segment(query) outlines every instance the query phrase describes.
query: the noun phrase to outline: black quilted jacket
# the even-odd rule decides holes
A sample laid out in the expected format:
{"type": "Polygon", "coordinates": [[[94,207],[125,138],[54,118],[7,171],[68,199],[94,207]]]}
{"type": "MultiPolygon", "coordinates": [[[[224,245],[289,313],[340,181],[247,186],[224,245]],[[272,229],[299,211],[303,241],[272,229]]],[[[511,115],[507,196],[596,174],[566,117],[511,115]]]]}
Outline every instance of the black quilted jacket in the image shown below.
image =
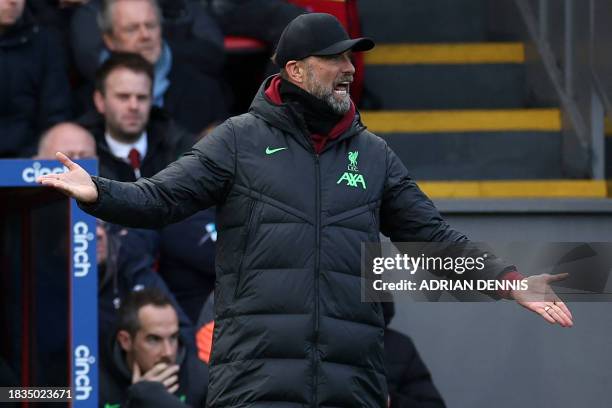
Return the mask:
{"type": "Polygon", "coordinates": [[[383,140],[365,129],[356,113],[346,131],[316,155],[306,130],[286,105],[274,103],[265,92],[269,79],[256,97],[249,113],[229,119],[211,134],[196,144],[193,150],[153,177],[132,184],[94,178],[100,193],[99,202],[85,209],[99,217],[132,226],[153,227],[176,221],[205,207],[216,205],[218,238],[216,252],[215,325],[208,397],[209,407],[331,407],[386,407],[387,399],[383,353],[384,323],[379,303],[361,303],[360,278],[360,243],[379,240],[379,230],[396,241],[462,241],[466,237],[448,227],[430,201],[409,176],[404,166],[383,140]]]}

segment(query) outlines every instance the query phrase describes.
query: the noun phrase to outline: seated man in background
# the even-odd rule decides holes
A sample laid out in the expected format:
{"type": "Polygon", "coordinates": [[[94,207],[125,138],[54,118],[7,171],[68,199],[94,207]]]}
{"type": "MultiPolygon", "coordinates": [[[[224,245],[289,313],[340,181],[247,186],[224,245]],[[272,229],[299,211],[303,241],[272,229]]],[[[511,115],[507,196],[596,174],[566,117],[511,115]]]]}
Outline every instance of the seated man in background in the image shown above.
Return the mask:
{"type": "MultiPolygon", "coordinates": [[[[146,230],[125,228],[120,226],[104,223],[99,221],[96,229],[98,275],[99,279],[98,290],[99,335],[103,341],[114,328],[117,320],[117,311],[122,301],[130,292],[150,288],[156,288],[168,295],[179,315],[181,330],[191,346],[193,332],[192,323],[179,306],[161,277],[155,272],[154,267],[159,238],[157,232],[146,230]]],[[[93,136],[84,128],[69,122],[63,122],[48,130],[41,138],[36,159],[43,160],[56,160],[55,153],[64,150],[73,159],[96,158],[96,145],[93,136]]],[[[54,275],[48,279],[56,280],[54,275]]]]}
{"type": "MultiPolygon", "coordinates": [[[[173,52],[173,59],[188,63],[197,70],[213,76],[221,76],[225,55],[223,34],[203,3],[198,0],[159,0],[158,4],[162,15],[162,30],[164,39],[168,42],[173,52]]],[[[71,46],[79,72],[86,80],[93,80],[97,68],[100,62],[100,53],[105,48],[98,22],[98,18],[103,8],[105,0],[88,0],[84,6],[76,9],[70,23],[71,40],[71,46]]]]}
{"type": "Polygon", "coordinates": [[[109,52],[125,52],[138,53],[154,66],[154,79],[152,101],[154,106],[165,109],[177,124],[194,134],[198,134],[214,124],[227,118],[227,108],[226,97],[220,77],[211,76],[185,62],[176,55],[168,42],[162,40],[161,13],[156,0],[105,0],[99,16],[99,22],[105,48],[99,55],[100,60],[106,59],[109,52]]]}
{"type": "Polygon", "coordinates": [[[112,53],[98,70],[95,83],[94,100],[97,112],[91,111],[79,119],[79,124],[89,130],[95,137],[100,164],[99,172],[101,176],[121,181],[134,181],[142,176],[149,177],[165,167],[193,145],[194,138],[179,129],[163,111],[152,106],[152,94],[154,77],[152,65],[140,55],[127,53],[112,53]]]}
{"type": "Polygon", "coordinates": [[[55,153],[59,151],[65,152],[71,159],[75,160],[96,157],[96,145],[93,136],[84,128],[74,123],[68,122],[62,122],[52,127],[41,136],[38,147],[38,154],[33,158],[43,160],[56,160],[55,153]]]}
{"type": "Polygon", "coordinates": [[[25,0],[0,0],[0,158],[21,157],[30,157],[35,154],[39,135],[51,125],[70,118],[70,90],[62,48],[56,35],[34,23],[29,12],[24,10],[25,0]]]}
{"type": "Polygon", "coordinates": [[[125,407],[129,400],[129,407],[204,407],[208,380],[208,368],[184,344],[179,333],[179,325],[176,310],[166,295],[155,289],[145,289],[131,294],[124,300],[119,312],[118,330],[112,342],[101,347],[100,386],[100,405],[106,404],[125,407]]]}
{"type": "MultiPolygon", "coordinates": [[[[150,177],[173,161],[192,146],[194,139],[174,124],[161,109],[151,106],[152,66],[138,54],[114,53],[100,66],[97,76],[94,97],[97,112],[91,112],[80,119],[80,123],[95,135],[99,160],[99,172],[101,176],[121,181],[132,181],[141,177],[150,177]]],[[[196,319],[206,297],[214,287],[214,240],[212,234],[214,227],[214,210],[204,210],[181,222],[157,232],[146,231],[147,236],[156,235],[154,252],[159,252],[159,271],[190,318],[196,319]]]]}

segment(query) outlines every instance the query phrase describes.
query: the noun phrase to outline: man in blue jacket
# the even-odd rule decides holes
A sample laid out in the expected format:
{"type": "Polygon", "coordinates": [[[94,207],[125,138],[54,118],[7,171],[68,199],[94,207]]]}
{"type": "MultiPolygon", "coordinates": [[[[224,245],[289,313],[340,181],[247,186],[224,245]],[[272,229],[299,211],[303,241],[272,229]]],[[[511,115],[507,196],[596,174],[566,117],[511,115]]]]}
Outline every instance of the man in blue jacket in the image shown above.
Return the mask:
{"type": "MultiPolygon", "coordinates": [[[[386,407],[388,401],[383,352],[384,321],[379,303],[361,302],[361,242],[378,242],[380,231],[395,241],[468,242],[467,237],[449,227],[384,140],[366,130],[348,94],[355,70],[350,59],[351,51],[367,51],[375,45],[369,38],[350,39],[336,18],[328,14],[311,13],[296,17],[283,32],[274,58],[282,73],[265,80],[248,113],[228,120],[195,145],[192,151],[153,177],[132,183],[120,183],[90,176],[60,153],[58,157],[71,172],[38,178],[42,184],[52,186],[78,199],[84,209],[99,217],[132,226],[153,227],[180,220],[201,209],[216,205],[218,238],[216,250],[215,325],[207,406],[214,407],[330,407],[335,406],[386,407]]],[[[523,293],[509,292],[504,294],[551,322],[571,327],[571,314],[561,301],[534,301],[523,293]]],[[[517,271],[490,256],[482,278],[510,280],[517,271]]],[[[531,286],[547,290],[551,276],[529,277],[531,286]]]]}

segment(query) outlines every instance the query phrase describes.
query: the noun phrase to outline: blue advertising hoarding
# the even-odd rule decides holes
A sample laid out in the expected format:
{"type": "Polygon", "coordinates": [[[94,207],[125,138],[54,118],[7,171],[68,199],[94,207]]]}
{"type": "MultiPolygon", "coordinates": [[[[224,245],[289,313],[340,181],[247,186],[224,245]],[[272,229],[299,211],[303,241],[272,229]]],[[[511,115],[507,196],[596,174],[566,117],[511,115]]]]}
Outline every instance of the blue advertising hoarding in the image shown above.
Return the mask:
{"type": "MultiPolygon", "coordinates": [[[[71,368],[72,407],[79,408],[97,407],[98,403],[98,391],[97,280],[96,245],[96,219],[81,210],[74,199],[70,199],[70,247],[69,256],[70,274],[69,299],[70,320],[70,340],[71,368]]],[[[59,161],[49,160],[7,159],[0,161],[0,187],[46,188],[36,183],[36,177],[53,173],[62,173],[68,170],[59,161]]],[[[80,160],[76,162],[92,175],[97,174],[97,160],[80,160]]]]}

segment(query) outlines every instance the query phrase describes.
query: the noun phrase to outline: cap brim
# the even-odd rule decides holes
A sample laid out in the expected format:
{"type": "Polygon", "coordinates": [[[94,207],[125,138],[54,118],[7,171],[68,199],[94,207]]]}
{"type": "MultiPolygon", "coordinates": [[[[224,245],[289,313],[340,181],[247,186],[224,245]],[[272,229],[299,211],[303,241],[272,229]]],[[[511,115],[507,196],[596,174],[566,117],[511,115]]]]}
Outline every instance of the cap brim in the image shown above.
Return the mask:
{"type": "Polygon", "coordinates": [[[326,56],[340,54],[344,52],[349,50],[356,51],[367,51],[372,49],[375,45],[374,41],[366,37],[361,38],[349,39],[340,41],[322,50],[313,53],[310,55],[317,56],[326,56]]]}

